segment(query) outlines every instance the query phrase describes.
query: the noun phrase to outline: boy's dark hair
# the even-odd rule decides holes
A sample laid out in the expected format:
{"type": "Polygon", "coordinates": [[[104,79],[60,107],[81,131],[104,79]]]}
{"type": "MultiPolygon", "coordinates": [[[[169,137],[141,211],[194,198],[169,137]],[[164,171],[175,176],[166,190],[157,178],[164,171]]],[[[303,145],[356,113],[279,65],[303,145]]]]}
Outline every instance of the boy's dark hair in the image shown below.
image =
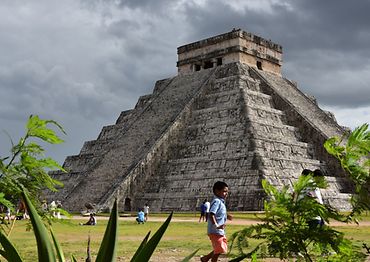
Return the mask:
{"type": "Polygon", "coordinates": [[[224,189],[225,187],[229,187],[228,186],[225,182],[221,181],[218,181],[214,184],[213,189],[213,190],[214,195],[216,190],[218,191],[224,189]]]}
{"type": "Polygon", "coordinates": [[[319,169],[317,169],[313,171],[313,177],[323,177],[324,176],[323,172],[319,169]]]}
{"type": "Polygon", "coordinates": [[[313,173],[313,171],[309,169],[304,169],[301,174],[301,175],[306,176],[313,173]]]}

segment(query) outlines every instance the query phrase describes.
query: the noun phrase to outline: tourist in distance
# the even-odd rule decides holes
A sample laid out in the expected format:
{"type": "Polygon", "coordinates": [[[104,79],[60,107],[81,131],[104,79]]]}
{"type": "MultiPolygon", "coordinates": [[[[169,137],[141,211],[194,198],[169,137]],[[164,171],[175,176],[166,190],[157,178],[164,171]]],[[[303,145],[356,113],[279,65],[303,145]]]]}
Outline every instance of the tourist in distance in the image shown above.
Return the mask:
{"type": "Polygon", "coordinates": [[[95,213],[90,213],[90,215],[89,219],[85,224],[81,223],[79,224],[82,225],[96,225],[97,223],[96,216],[95,218],[95,213]]]}
{"type": "Polygon", "coordinates": [[[146,222],[148,219],[149,211],[149,207],[147,203],[146,202],[143,209],[145,220],[146,222]]]}
{"type": "Polygon", "coordinates": [[[207,200],[205,200],[206,210],[206,223],[208,221],[210,206],[210,202],[207,200]]]}
{"type": "Polygon", "coordinates": [[[56,217],[57,219],[61,219],[61,215],[60,210],[62,207],[61,201],[57,200],[56,203],[56,217]]]}
{"type": "Polygon", "coordinates": [[[200,206],[200,215],[199,222],[204,221],[206,221],[206,210],[207,208],[205,204],[205,200],[200,206]]]}
{"type": "Polygon", "coordinates": [[[137,216],[136,220],[138,224],[142,223],[143,225],[145,222],[145,216],[143,210],[144,209],[140,209],[137,215],[137,216]]]}
{"type": "Polygon", "coordinates": [[[41,205],[41,209],[45,214],[48,210],[48,205],[46,200],[43,200],[41,205]]]}
{"type": "MultiPolygon", "coordinates": [[[[320,188],[316,187],[317,188],[309,188],[305,191],[303,192],[305,196],[300,196],[302,197],[306,196],[314,198],[317,202],[323,205],[323,199],[321,193],[320,188]]],[[[313,171],[312,171],[308,169],[304,169],[302,172],[302,176],[306,176],[310,174],[312,175],[314,180],[318,182],[319,180],[324,178],[324,176],[321,170],[317,169],[313,171]]],[[[319,216],[315,216],[312,220],[308,221],[308,224],[310,228],[321,227],[324,225],[324,220],[319,216]]]]}
{"type": "Polygon", "coordinates": [[[218,257],[222,254],[227,253],[227,240],[225,234],[226,219],[232,220],[232,216],[228,214],[226,209],[225,200],[228,194],[228,185],[224,182],[218,181],[214,184],[213,189],[214,197],[211,203],[209,215],[207,232],[212,244],[213,250],[208,255],[200,257],[200,261],[205,262],[210,260],[214,262],[218,261],[218,257]]]}
{"type": "Polygon", "coordinates": [[[3,222],[4,220],[4,223],[6,219],[7,221],[7,223],[10,224],[11,216],[11,211],[9,207],[6,207],[6,210],[4,218],[3,222]]]}
{"type": "Polygon", "coordinates": [[[56,213],[57,206],[56,202],[53,200],[50,204],[49,206],[50,210],[52,213],[53,217],[57,217],[57,211],[56,213]]]}

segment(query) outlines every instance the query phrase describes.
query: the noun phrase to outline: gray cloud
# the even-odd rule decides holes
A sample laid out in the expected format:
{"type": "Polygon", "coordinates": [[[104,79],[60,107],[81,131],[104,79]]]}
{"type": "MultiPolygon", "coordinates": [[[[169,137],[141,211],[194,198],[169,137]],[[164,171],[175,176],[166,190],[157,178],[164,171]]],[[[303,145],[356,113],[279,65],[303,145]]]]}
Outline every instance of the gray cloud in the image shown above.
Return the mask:
{"type": "MultiPolygon", "coordinates": [[[[370,1],[359,1],[279,0],[229,0],[147,1],[119,0],[43,1],[23,3],[5,0],[0,11],[0,47],[3,51],[0,57],[0,130],[5,129],[16,137],[20,135],[29,114],[38,114],[42,117],[54,119],[61,123],[68,133],[65,144],[57,147],[50,147],[50,155],[62,162],[67,155],[77,154],[84,141],[96,138],[103,125],[113,124],[121,111],[132,108],[140,95],[151,93],[156,80],[176,75],[176,47],[184,44],[228,31],[234,28],[240,28],[281,44],[284,51],[283,73],[287,78],[297,81],[303,91],[316,97],[323,108],[334,111],[340,124],[353,127],[370,119],[370,90],[369,85],[370,55],[368,45],[370,41],[370,20],[367,13],[370,8],[370,1]]],[[[0,135],[0,145],[6,144],[6,137],[0,135]]]]}

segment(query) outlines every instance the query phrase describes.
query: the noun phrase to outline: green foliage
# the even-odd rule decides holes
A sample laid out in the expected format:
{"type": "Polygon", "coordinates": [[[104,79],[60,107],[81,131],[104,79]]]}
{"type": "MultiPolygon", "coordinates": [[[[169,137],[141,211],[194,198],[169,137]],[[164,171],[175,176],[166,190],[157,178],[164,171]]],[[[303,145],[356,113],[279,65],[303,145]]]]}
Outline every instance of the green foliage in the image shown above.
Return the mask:
{"type": "Polygon", "coordinates": [[[344,135],[343,137],[332,137],[325,142],[324,146],[328,153],[332,155],[338,159],[342,167],[349,175],[350,179],[354,182],[355,188],[355,193],[352,198],[353,210],[349,217],[350,218],[354,215],[358,215],[366,210],[370,210],[370,166],[370,132],[368,124],[363,124],[355,129],[354,131],[344,135]]]}
{"type": "MultiPolygon", "coordinates": [[[[22,195],[28,210],[36,239],[39,261],[48,261],[53,262],[57,260],[63,262],[65,260],[63,252],[55,236],[51,230],[52,241],[51,240],[46,228],[26,192],[22,192],[22,195]]],[[[118,230],[118,216],[117,201],[115,201],[112,210],[104,236],[97,256],[96,261],[115,261],[118,230]]],[[[148,242],[149,232],[146,236],[131,261],[148,261],[156,248],[167,228],[172,218],[172,212],[170,215],[149,241],[148,242]]],[[[1,231],[0,234],[0,243],[2,247],[0,250],[0,255],[8,261],[23,261],[15,247],[1,231]]],[[[184,261],[188,261],[196,252],[188,256],[184,261]]],[[[72,255],[72,261],[76,261],[74,257],[72,255]]]]}
{"type": "Polygon", "coordinates": [[[134,255],[134,259],[130,261],[134,262],[149,261],[150,258],[161,239],[167,228],[172,218],[173,213],[172,212],[163,224],[146,244],[143,244],[145,240],[145,238],[143,242],[140,246],[141,247],[140,251],[136,254],[134,255]]]}
{"type": "Polygon", "coordinates": [[[14,246],[9,240],[5,234],[4,236],[4,233],[0,231],[0,243],[3,247],[3,250],[0,250],[0,255],[6,259],[8,261],[19,262],[23,261],[22,260],[18,252],[14,246]]]}
{"type": "Polygon", "coordinates": [[[52,120],[43,120],[36,116],[31,115],[28,120],[26,127],[26,133],[24,137],[20,138],[17,144],[12,143],[12,147],[10,151],[10,156],[4,157],[0,157],[0,193],[0,202],[8,206],[12,206],[11,202],[15,203],[20,197],[23,189],[27,191],[32,201],[37,204],[40,191],[47,188],[54,191],[56,190],[55,185],[63,185],[56,180],[52,179],[48,174],[48,170],[64,170],[57,162],[50,158],[44,157],[44,148],[33,140],[37,139],[47,143],[56,144],[63,142],[57,135],[55,131],[48,126],[51,126],[64,133],[63,128],[56,122],[52,120]]]}
{"type": "Polygon", "coordinates": [[[38,250],[38,257],[45,261],[56,261],[56,257],[53,248],[53,242],[51,242],[46,228],[45,227],[42,221],[35,208],[32,204],[27,194],[23,192],[22,195],[28,210],[36,239],[38,250]]]}
{"type": "Polygon", "coordinates": [[[337,257],[350,262],[354,255],[351,242],[344,238],[344,234],[335,230],[327,225],[321,226],[309,226],[310,221],[315,217],[319,216],[328,223],[329,219],[342,220],[346,218],[328,206],[323,205],[317,202],[314,198],[307,196],[307,192],[316,187],[321,188],[325,187],[325,182],[322,180],[314,180],[311,175],[306,176],[302,176],[293,184],[293,192],[289,191],[288,187],[284,187],[280,190],[270,184],[265,179],[262,184],[268,199],[264,202],[265,216],[260,224],[253,225],[235,233],[231,236],[231,243],[236,245],[242,256],[231,261],[239,261],[245,258],[254,256],[258,253],[260,257],[269,256],[278,257],[281,259],[288,259],[292,257],[300,257],[306,261],[316,261],[323,254],[335,253],[335,255],[328,256],[327,259],[337,257]],[[261,242],[252,250],[246,251],[249,246],[249,239],[257,239],[261,242]]]}
{"type": "Polygon", "coordinates": [[[52,229],[50,227],[50,232],[52,237],[53,243],[55,247],[56,251],[56,255],[57,255],[59,261],[61,262],[65,262],[65,259],[63,251],[54,234],[52,229]]]}
{"type": "Polygon", "coordinates": [[[107,227],[105,232],[104,237],[97,256],[96,261],[97,262],[104,262],[115,261],[116,251],[116,246],[118,230],[118,218],[117,201],[115,201],[113,207],[107,227]]]}

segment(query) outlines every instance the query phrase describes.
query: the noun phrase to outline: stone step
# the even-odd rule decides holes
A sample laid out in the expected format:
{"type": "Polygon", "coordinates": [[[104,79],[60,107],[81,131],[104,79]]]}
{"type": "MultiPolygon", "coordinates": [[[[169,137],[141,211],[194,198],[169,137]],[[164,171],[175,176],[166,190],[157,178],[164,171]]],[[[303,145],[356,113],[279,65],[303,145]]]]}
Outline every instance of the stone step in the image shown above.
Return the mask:
{"type": "Polygon", "coordinates": [[[300,136],[297,128],[279,123],[278,122],[275,126],[271,124],[267,125],[253,121],[251,121],[250,130],[253,134],[255,139],[272,139],[274,140],[290,142],[290,141],[294,142],[300,140],[300,136]]]}
{"type": "Polygon", "coordinates": [[[212,154],[215,152],[220,152],[222,151],[228,154],[238,153],[243,151],[244,152],[248,150],[249,146],[249,141],[244,137],[240,137],[229,139],[227,136],[223,139],[214,140],[211,142],[202,142],[201,138],[196,141],[192,141],[192,143],[177,144],[176,146],[178,154],[185,157],[194,156],[207,155],[207,153],[212,154]]]}
{"type": "Polygon", "coordinates": [[[83,146],[80,152],[81,156],[83,154],[90,154],[99,155],[103,154],[108,150],[109,150],[112,145],[113,142],[114,144],[114,139],[112,138],[110,139],[102,139],[86,141],[83,145],[83,146]]]}
{"type": "MultiPolygon", "coordinates": [[[[238,137],[240,136],[233,136],[231,133],[231,136],[225,135],[226,136],[221,136],[213,137],[209,139],[203,141],[203,137],[199,139],[187,141],[189,140],[182,142],[183,144],[180,142],[176,145],[183,146],[187,146],[191,147],[192,146],[196,146],[200,145],[205,146],[211,145],[217,143],[226,143],[226,146],[237,143],[238,144],[243,144],[239,146],[245,146],[245,140],[249,138],[248,136],[244,136],[238,137]]],[[[305,144],[307,143],[302,143],[305,144]]]]}
{"type": "Polygon", "coordinates": [[[234,90],[238,89],[239,83],[240,80],[236,77],[230,77],[225,79],[219,80],[221,79],[216,79],[212,81],[207,89],[207,93],[216,93],[221,92],[234,90]]]}
{"type": "Polygon", "coordinates": [[[67,157],[62,167],[68,171],[71,171],[75,173],[82,172],[87,170],[92,167],[100,161],[100,157],[95,155],[95,154],[89,153],[85,154],[77,155],[67,157]]]}
{"type": "Polygon", "coordinates": [[[242,106],[229,105],[228,106],[218,107],[212,107],[204,109],[194,110],[192,112],[192,118],[197,120],[198,121],[221,121],[230,118],[240,118],[244,112],[242,106]]]}
{"type": "MultiPolygon", "coordinates": [[[[241,140],[245,138],[248,138],[248,134],[243,130],[239,130],[232,132],[234,133],[226,134],[220,134],[216,136],[201,136],[197,137],[193,135],[195,134],[189,134],[187,131],[189,130],[185,130],[185,137],[183,141],[187,141],[183,143],[194,143],[196,144],[204,142],[206,144],[215,143],[213,142],[221,141],[219,142],[224,141],[226,140],[231,142],[237,140],[241,140]]],[[[180,144],[184,142],[179,142],[180,144]]]]}
{"type": "Polygon", "coordinates": [[[221,127],[208,128],[210,129],[202,130],[195,129],[191,130],[187,129],[185,135],[186,139],[190,140],[204,138],[205,141],[210,140],[214,140],[216,136],[221,138],[220,139],[227,137],[233,138],[236,137],[242,137],[246,135],[246,130],[241,128],[240,126],[219,126],[221,127]],[[230,133],[225,133],[221,131],[226,130],[230,133]]]}
{"type": "Polygon", "coordinates": [[[99,135],[98,136],[97,140],[105,140],[114,139],[118,134],[120,132],[121,126],[117,125],[107,125],[109,126],[104,126],[101,131],[99,135]]]}
{"type": "Polygon", "coordinates": [[[257,154],[262,154],[259,158],[261,166],[262,169],[275,170],[273,169],[280,170],[293,170],[300,174],[301,171],[306,168],[309,169],[313,170],[322,166],[322,163],[318,160],[303,158],[298,157],[296,158],[281,157],[277,157],[273,155],[264,157],[262,152],[257,152],[257,154]]]}
{"type": "Polygon", "coordinates": [[[236,154],[230,155],[229,153],[227,157],[222,156],[218,157],[217,156],[213,157],[207,157],[209,156],[203,157],[194,157],[184,158],[172,159],[168,160],[169,165],[170,164],[181,164],[196,163],[200,163],[216,161],[220,161],[218,168],[220,164],[221,166],[221,160],[223,164],[229,161],[233,161],[241,159],[246,160],[245,158],[250,158],[255,153],[247,151],[249,152],[243,152],[236,154]]]}
{"type": "Polygon", "coordinates": [[[199,149],[194,150],[192,149],[184,149],[179,151],[179,155],[184,158],[195,157],[223,157],[232,154],[238,154],[243,152],[247,152],[247,148],[242,148],[230,149],[226,151],[222,150],[218,151],[216,150],[209,152],[208,153],[206,148],[201,148],[199,149]]]}
{"type": "Polygon", "coordinates": [[[246,90],[252,91],[260,93],[263,93],[261,87],[261,81],[258,79],[254,79],[250,77],[246,77],[242,76],[239,83],[242,88],[246,90]]]}
{"type": "Polygon", "coordinates": [[[238,168],[227,173],[224,172],[224,168],[218,168],[200,169],[192,170],[184,172],[185,171],[175,169],[173,170],[168,170],[168,176],[165,181],[164,179],[159,177],[154,177],[148,181],[154,182],[153,183],[149,183],[149,187],[155,182],[162,183],[166,183],[167,180],[176,181],[194,181],[198,182],[203,180],[208,179],[214,180],[215,176],[219,177],[220,175],[224,177],[228,180],[235,180],[237,184],[244,186],[246,182],[251,182],[251,177],[255,178],[259,176],[258,171],[254,170],[250,170],[242,166],[238,166],[238,168]]]}
{"type": "Polygon", "coordinates": [[[208,100],[208,99],[212,100],[217,99],[223,97],[239,96],[241,93],[241,89],[238,87],[235,88],[235,89],[220,91],[210,90],[213,92],[209,92],[207,93],[198,100],[208,100]]]}
{"type": "Polygon", "coordinates": [[[195,109],[199,110],[200,109],[208,108],[216,106],[229,105],[235,105],[239,104],[240,99],[241,95],[240,90],[232,90],[228,91],[224,91],[216,93],[209,94],[202,97],[202,98],[197,100],[195,104],[196,105],[195,109]]]}
{"type": "Polygon", "coordinates": [[[250,106],[254,107],[261,106],[273,107],[272,104],[272,98],[271,96],[260,92],[249,90],[243,90],[244,92],[244,98],[246,102],[247,105],[250,106]]]}

